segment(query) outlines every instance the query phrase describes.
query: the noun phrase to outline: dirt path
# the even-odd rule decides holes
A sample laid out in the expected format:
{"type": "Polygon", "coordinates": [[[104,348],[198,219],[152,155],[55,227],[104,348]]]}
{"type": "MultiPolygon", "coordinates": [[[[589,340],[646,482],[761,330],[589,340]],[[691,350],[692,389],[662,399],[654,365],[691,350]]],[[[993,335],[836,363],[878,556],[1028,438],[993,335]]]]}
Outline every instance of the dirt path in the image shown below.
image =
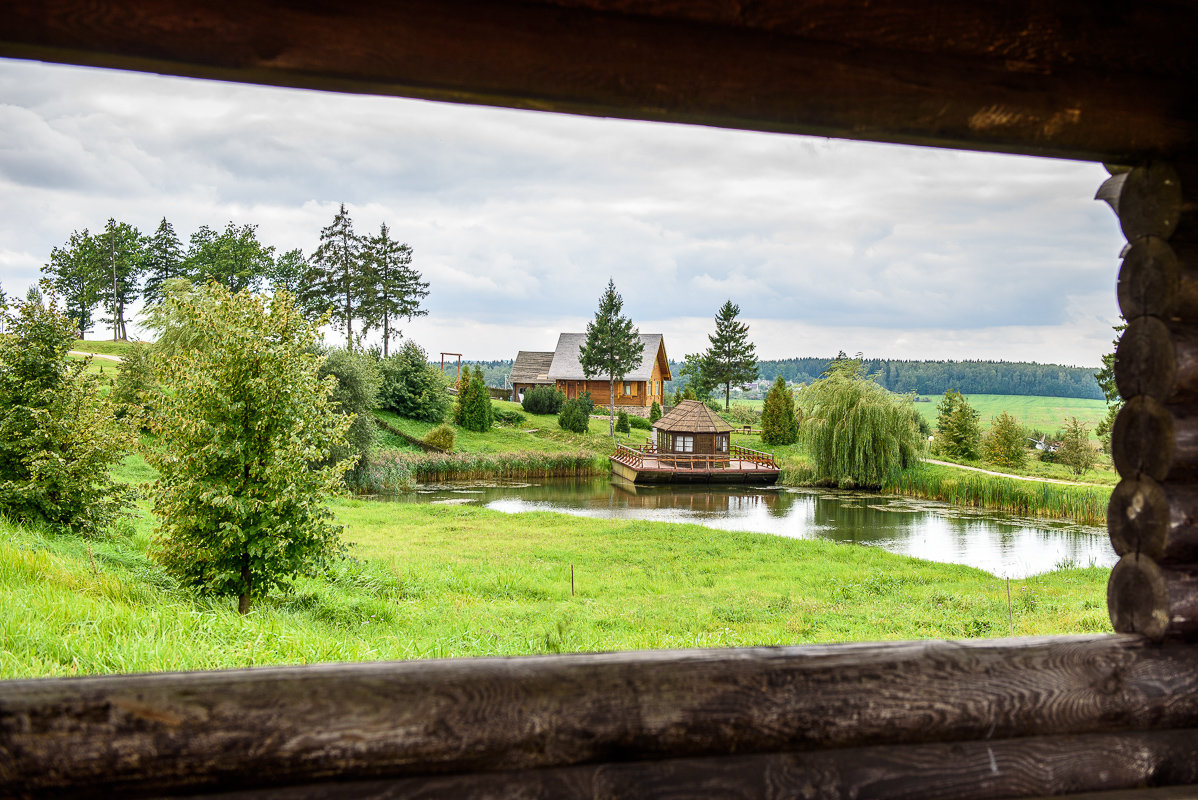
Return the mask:
{"type": "Polygon", "coordinates": [[[98,353],[94,353],[83,351],[79,351],[69,350],[68,354],[82,357],[91,356],[99,359],[117,362],[122,362],[123,358],[119,356],[98,353]]]}
{"type": "Polygon", "coordinates": [[[1086,483],[1030,476],[1026,476],[1004,473],[932,459],[923,459],[925,463],[978,472],[989,475],[1027,481],[1050,483],[1077,486],[1101,486],[1101,484],[1086,483]]]}

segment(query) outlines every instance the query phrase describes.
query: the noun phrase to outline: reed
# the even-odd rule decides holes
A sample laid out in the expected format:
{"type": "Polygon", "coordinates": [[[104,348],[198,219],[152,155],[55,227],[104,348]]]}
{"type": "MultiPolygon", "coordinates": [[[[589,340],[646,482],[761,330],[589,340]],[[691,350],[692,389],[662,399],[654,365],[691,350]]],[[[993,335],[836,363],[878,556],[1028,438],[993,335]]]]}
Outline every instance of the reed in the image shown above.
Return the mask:
{"type": "Polygon", "coordinates": [[[369,487],[375,491],[399,491],[410,488],[414,482],[506,478],[579,477],[606,473],[608,467],[607,460],[587,451],[561,452],[524,451],[508,453],[415,453],[400,451],[381,451],[371,455],[367,474],[378,479],[369,487]]]}
{"type": "Polygon", "coordinates": [[[883,491],[960,505],[991,509],[1011,514],[1071,519],[1081,524],[1104,525],[1112,487],[1094,486],[1074,486],[1033,481],[1023,481],[929,465],[924,465],[903,472],[890,480],[883,491]]]}

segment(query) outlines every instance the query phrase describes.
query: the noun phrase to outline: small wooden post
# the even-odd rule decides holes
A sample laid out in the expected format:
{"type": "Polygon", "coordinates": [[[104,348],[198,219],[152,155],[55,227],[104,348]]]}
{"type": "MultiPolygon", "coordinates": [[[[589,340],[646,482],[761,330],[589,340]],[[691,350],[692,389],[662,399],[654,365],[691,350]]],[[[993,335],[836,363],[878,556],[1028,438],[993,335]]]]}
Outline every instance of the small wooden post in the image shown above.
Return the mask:
{"type": "Polygon", "coordinates": [[[1125,402],[1112,431],[1112,455],[1121,480],[1113,493],[1108,510],[1108,532],[1119,559],[1108,584],[1108,609],[1116,631],[1141,633],[1157,640],[1168,637],[1198,640],[1198,540],[1198,214],[1194,202],[1198,197],[1198,170],[1153,163],[1126,170],[1118,167],[1097,194],[1115,209],[1127,241],[1118,282],[1119,306],[1128,325],[1117,346],[1114,378],[1125,402]]]}

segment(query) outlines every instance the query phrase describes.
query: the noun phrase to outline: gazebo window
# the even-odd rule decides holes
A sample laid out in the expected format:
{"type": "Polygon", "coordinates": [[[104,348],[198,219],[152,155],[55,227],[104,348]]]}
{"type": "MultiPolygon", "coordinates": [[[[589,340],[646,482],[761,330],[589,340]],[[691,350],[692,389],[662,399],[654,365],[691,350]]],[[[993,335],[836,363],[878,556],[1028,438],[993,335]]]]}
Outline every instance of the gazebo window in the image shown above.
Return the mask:
{"type": "Polygon", "coordinates": [[[694,453],[694,435],[678,435],[674,437],[674,452],[694,453]]]}
{"type": "Polygon", "coordinates": [[[719,452],[727,453],[729,446],[729,435],[722,435],[717,437],[717,445],[719,452]]]}

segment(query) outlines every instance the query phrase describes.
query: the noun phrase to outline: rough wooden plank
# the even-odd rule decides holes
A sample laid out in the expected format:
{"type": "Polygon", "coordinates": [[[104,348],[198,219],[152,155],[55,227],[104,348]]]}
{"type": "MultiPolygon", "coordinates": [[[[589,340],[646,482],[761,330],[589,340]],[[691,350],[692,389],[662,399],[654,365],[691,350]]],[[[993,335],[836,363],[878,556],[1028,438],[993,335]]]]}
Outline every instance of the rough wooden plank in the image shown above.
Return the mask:
{"type": "Polygon", "coordinates": [[[758,798],[805,798],[899,800],[933,800],[965,797],[982,800],[1198,781],[1198,730],[1143,733],[1042,737],[947,744],[861,748],[808,753],[790,753],[606,764],[549,769],[270,788],[203,796],[228,800],[258,800],[267,796],[288,800],[323,800],[331,797],[370,800],[463,798],[568,800],[658,797],[699,797],[750,800],[758,798]]]}
{"type": "Polygon", "coordinates": [[[1192,482],[1198,479],[1198,407],[1186,405],[1166,405],[1149,395],[1138,395],[1128,399],[1116,418],[1112,433],[1112,457],[1116,468],[1121,476],[1134,477],[1147,476],[1157,481],[1192,482]]]}
{"type": "Polygon", "coordinates": [[[1191,638],[1198,634],[1198,572],[1186,565],[1162,566],[1143,553],[1131,553],[1123,556],[1112,570],[1109,580],[1107,597],[1110,616],[1114,629],[1122,633],[1139,633],[1158,641],[1168,636],[1191,638]]]}
{"type": "Polygon", "coordinates": [[[112,792],[265,785],[451,772],[460,773],[641,760],[976,740],[1198,726],[1198,645],[1151,646],[1141,637],[1106,636],[954,643],[928,642],[338,665],[196,673],[0,682],[0,796],[79,787],[112,792]]]}
{"type": "Polygon", "coordinates": [[[1198,563],[1198,486],[1190,483],[1160,483],[1146,476],[1125,478],[1114,488],[1108,508],[1108,530],[1113,547],[1118,555],[1142,554],[1159,563],[1172,564],[1198,563]]]}
{"type": "Polygon", "coordinates": [[[857,13],[836,11],[828,2],[796,2],[785,12],[796,24],[746,25],[689,16],[667,3],[654,15],[621,3],[567,7],[499,0],[431,3],[420,0],[364,0],[354,3],[249,0],[233,5],[213,0],[134,0],[125,3],[1,0],[0,55],[264,83],[645,119],[1083,158],[1125,163],[1150,155],[1183,152],[1198,142],[1192,48],[1176,31],[1193,29],[1198,11],[1188,6],[1154,4],[1150,14],[1087,11],[1080,1],[1029,13],[1032,4],[1003,3],[989,18],[944,0],[931,8],[911,0],[884,14],[873,4],[857,13]],[[1125,55],[1134,48],[1107,48],[1110,41],[1152,41],[1151,57],[1125,55]],[[997,31],[1007,43],[985,43],[997,31]],[[801,23],[808,10],[816,25],[801,23]]]}

